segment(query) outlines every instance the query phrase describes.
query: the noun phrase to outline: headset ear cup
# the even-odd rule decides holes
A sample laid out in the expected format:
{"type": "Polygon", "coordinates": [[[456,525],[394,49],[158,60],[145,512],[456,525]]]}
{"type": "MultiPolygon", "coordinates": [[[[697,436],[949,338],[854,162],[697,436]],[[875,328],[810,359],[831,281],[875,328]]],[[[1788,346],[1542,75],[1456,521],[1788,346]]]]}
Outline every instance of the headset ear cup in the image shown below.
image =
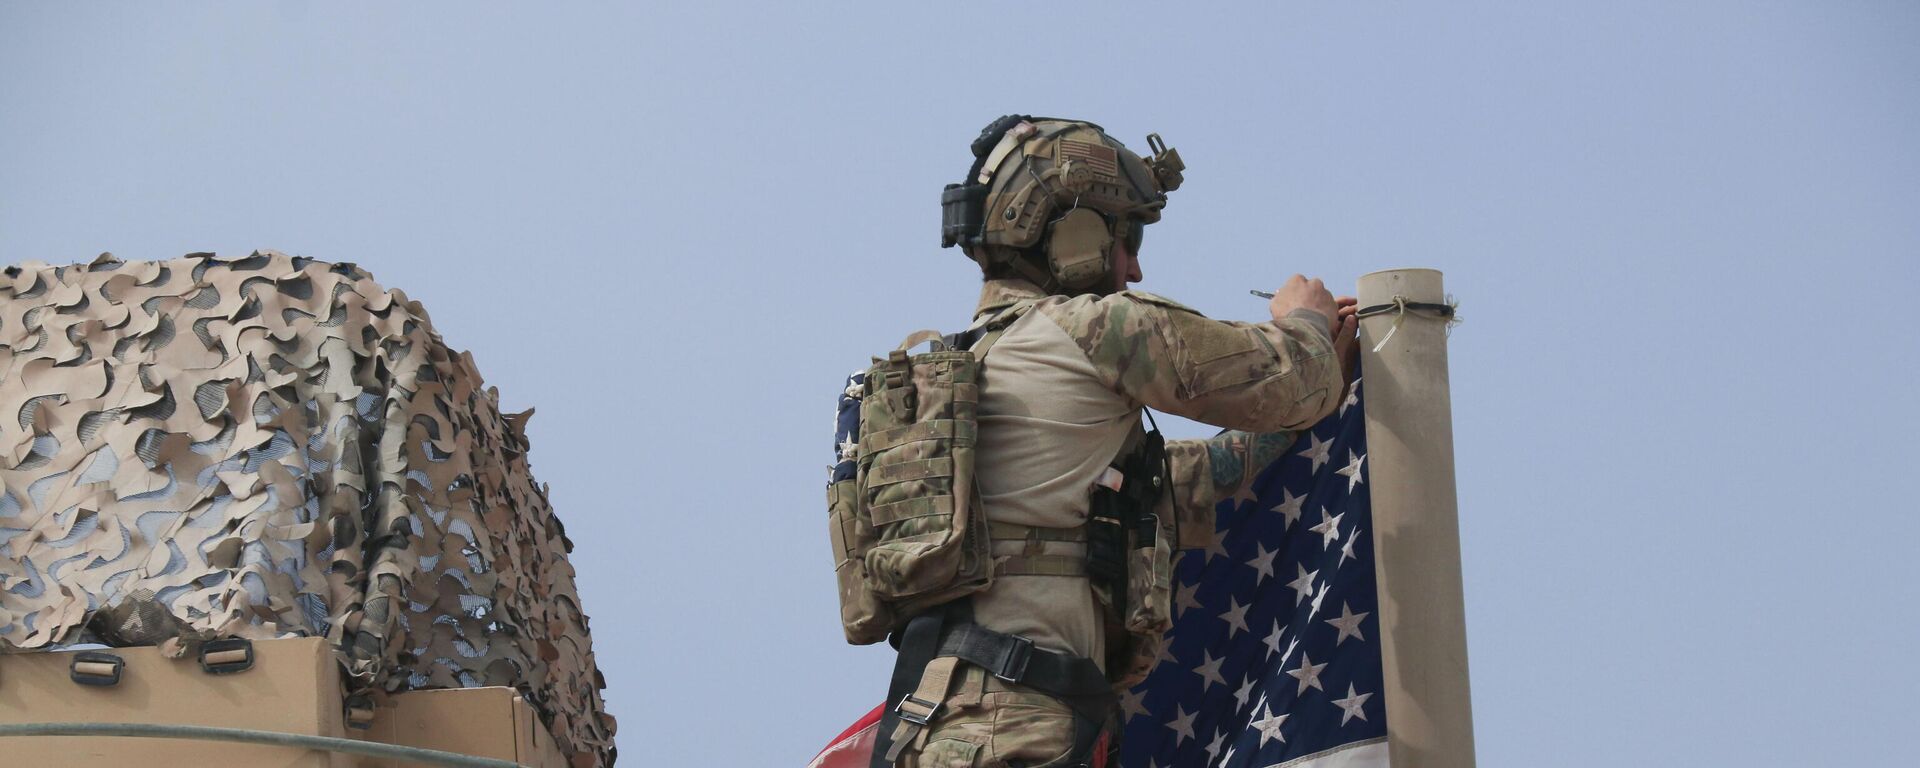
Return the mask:
{"type": "Polygon", "coordinates": [[[1046,250],[1049,269],[1062,288],[1078,291],[1094,287],[1109,270],[1108,258],[1114,240],[1104,218],[1097,212],[1084,208],[1076,208],[1051,225],[1046,244],[1046,250]]]}

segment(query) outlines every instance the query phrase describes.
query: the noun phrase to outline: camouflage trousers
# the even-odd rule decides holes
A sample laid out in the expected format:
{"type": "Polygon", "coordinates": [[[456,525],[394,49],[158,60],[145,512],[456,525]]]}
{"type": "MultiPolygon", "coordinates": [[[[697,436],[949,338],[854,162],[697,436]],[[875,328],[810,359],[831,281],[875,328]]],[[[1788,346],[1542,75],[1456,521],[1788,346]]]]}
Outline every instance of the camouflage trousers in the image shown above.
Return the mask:
{"type": "Polygon", "coordinates": [[[1003,681],[978,668],[967,664],[927,730],[902,756],[898,764],[902,768],[1061,768],[1077,764],[1074,759],[1075,715],[1064,702],[1024,686],[1003,681]]]}

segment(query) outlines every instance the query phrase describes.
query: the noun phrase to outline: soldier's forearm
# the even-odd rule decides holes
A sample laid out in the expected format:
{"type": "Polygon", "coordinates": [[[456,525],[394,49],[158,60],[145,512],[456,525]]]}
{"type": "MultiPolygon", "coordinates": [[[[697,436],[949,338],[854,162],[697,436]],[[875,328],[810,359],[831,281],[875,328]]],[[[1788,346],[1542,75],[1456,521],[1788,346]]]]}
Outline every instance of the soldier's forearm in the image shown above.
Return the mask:
{"type": "Polygon", "coordinates": [[[1325,331],[1328,339],[1331,344],[1332,332],[1330,320],[1326,315],[1314,310],[1302,308],[1290,311],[1286,316],[1306,320],[1315,324],[1319,330],[1325,331]]]}
{"type": "Polygon", "coordinates": [[[1198,546],[1212,535],[1214,524],[1214,505],[1250,486],[1261,471],[1281,457],[1297,436],[1297,432],[1283,431],[1259,433],[1230,430],[1210,438],[1172,441],[1167,444],[1170,463],[1172,502],[1182,547],[1198,546]]]}
{"type": "Polygon", "coordinates": [[[1269,323],[1221,324],[1247,334],[1255,342],[1247,353],[1217,358],[1203,365],[1208,385],[1193,387],[1171,411],[1202,422],[1258,434],[1296,431],[1317,422],[1337,401],[1340,374],[1335,352],[1324,322],[1311,312],[1300,312],[1269,323]]]}

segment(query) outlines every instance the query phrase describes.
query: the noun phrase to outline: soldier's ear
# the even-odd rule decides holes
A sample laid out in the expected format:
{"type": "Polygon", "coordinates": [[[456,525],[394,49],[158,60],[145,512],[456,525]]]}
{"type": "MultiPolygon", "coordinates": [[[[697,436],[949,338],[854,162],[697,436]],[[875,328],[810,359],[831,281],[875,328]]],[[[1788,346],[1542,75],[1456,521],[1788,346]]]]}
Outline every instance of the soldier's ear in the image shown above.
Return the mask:
{"type": "Polygon", "coordinates": [[[1048,266],[1053,276],[1063,288],[1076,291],[1095,287],[1109,271],[1109,253],[1113,245],[1113,237],[1104,218],[1097,211],[1078,207],[1050,225],[1046,247],[1048,266]]]}

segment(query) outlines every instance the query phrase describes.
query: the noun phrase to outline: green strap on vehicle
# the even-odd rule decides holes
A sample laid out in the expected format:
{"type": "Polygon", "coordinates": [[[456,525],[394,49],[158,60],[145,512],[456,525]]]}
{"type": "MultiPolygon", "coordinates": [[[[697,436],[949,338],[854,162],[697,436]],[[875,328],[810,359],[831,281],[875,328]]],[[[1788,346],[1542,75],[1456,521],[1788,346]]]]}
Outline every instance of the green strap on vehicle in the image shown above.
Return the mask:
{"type": "Polygon", "coordinates": [[[406,761],[421,765],[461,768],[527,768],[514,762],[421,748],[362,741],[351,739],[248,729],[187,725],[128,723],[53,722],[0,724],[0,738],[23,736],[74,736],[155,738],[259,744],[351,754],[406,761]]]}

